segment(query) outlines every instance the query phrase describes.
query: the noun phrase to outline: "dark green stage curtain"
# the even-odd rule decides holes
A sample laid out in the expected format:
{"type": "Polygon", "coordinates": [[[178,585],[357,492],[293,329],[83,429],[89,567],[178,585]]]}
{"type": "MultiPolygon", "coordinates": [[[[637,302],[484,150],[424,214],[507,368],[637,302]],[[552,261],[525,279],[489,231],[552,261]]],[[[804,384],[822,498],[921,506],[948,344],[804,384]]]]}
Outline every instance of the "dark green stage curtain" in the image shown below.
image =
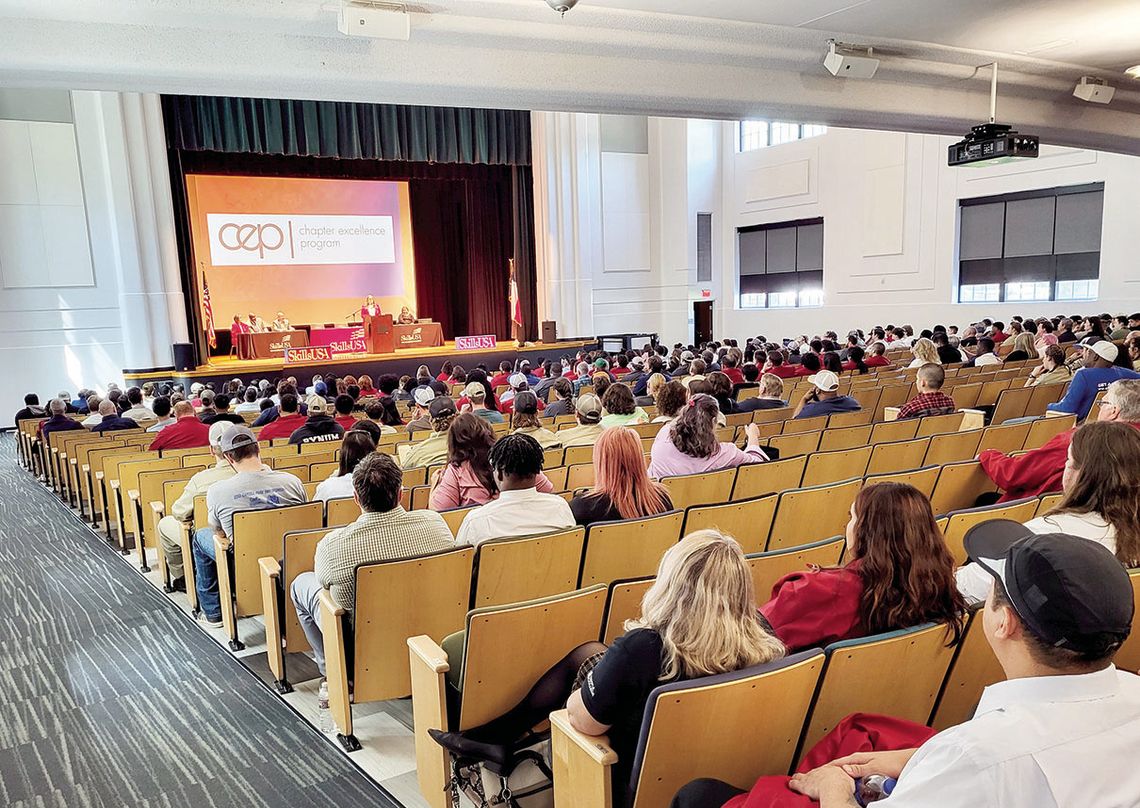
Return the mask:
{"type": "Polygon", "coordinates": [[[188,96],[162,96],[169,148],[173,150],[419,162],[527,166],[531,164],[530,113],[526,111],[430,107],[342,102],[188,96]]]}

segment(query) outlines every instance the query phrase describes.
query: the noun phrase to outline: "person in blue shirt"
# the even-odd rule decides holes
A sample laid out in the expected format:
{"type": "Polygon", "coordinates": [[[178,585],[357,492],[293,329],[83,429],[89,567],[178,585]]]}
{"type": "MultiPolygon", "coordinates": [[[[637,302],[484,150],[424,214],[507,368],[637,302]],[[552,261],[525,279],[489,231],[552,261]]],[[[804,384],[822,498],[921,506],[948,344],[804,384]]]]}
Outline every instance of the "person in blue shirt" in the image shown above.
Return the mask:
{"type": "Polygon", "coordinates": [[[1047,405],[1047,410],[1062,413],[1075,413],[1079,422],[1083,421],[1088,415],[1098,393],[1106,389],[1111,383],[1120,379],[1140,379],[1140,373],[1115,365],[1119,352],[1118,345],[1107,341],[1100,341],[1089,347],[1085,366],[1075,374],[1064,398],[1059,402],[1047,405]]]}
{"type": "Polygon", "coordinates": [[[839,378],[833,371],[821,370],[807,378],[814,386],[801,400],[797,405],[793,418],[801,419],[837,413],[858,411],[862,408],[857,400],[852,397],[838,394],[839,378]]]}

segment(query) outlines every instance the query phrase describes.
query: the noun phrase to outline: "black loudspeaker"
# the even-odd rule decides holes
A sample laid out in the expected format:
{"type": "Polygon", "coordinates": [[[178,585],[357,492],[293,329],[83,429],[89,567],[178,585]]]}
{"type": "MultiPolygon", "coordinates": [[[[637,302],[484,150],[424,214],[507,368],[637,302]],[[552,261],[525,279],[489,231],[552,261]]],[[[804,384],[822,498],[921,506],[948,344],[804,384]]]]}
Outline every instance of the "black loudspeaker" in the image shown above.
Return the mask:
{"type": "Polygon", "coordinates": [[[544,343],[553,343],[557,341],[557,330],[555,321],[544,321],[541,326],[541,338],[544,343]]]}
{"type": "Polygon", "coordinates": [[[174,343],[172,346],[175,369],[180,372],[193,370],[196,365],[194,354],[194,346],[190,343],[174,343]]]}

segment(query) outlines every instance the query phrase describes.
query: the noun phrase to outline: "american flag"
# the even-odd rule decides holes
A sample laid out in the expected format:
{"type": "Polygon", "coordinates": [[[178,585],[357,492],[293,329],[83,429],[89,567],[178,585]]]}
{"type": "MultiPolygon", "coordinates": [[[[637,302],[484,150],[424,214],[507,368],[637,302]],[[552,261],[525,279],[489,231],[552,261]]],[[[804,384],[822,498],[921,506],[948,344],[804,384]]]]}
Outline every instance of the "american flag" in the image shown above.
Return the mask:
{"type": "Polygon", "coordinates": [[[202,272],[202,298],[205,323],[204,322],[208,344],[210,348],[216,348],[217,343],[210,294],[206,277],[205,272],[202,272]]]}
{"type": "Polygon", "coordinates": [[[509,297],[512,323],[520,328],[523,324],[523,317],[515,273],[515,262],[512,257],[509,261],[510,272],[509,289],[509,297]]]}

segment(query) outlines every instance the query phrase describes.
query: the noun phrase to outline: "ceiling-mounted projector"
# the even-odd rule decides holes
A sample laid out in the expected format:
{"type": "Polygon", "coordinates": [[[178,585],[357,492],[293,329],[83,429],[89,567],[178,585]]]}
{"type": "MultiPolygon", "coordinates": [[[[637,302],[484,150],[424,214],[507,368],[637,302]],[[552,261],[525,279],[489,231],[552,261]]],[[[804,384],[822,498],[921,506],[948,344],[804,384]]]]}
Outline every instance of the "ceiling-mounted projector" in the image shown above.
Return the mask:
{"type": "Polygon", "coordinates": [[[368,2],[368,0],[361,0],[354,2],[344,2],[338,10],[338,31],[347,36],[405,41],[410,40],[410,18],[406,8],[401,4],[382,2],[368,2]]]}
{"type": "Polygon", "coordinates": [[[829,50],[823,61],[824,66],[833,76],[848,78],[868,79],[874,76],[880,63],[878,59],[873,58],[873,48],[869,47],[864,48],[848,45],[829,40],[829,50]]]}
{"type": "Polygon", "coordinates": [[[973,127],[963,140],[950,146],[948,150],[948,166],[995,164],[1021,158],[1035,158],[1039,156],[1039,138],[1034,135],[1021,135],[1009,126],[995,123],[985,123],[973,127]]]}
{"type": "Polygon", "coordinates": [[[1073,96],[1090,103],[1109,104],[1114,96],[1115,88],[1111,87],[1107,82],[1101,79],[1084,75],[1074,89],[1073,96]]]}

